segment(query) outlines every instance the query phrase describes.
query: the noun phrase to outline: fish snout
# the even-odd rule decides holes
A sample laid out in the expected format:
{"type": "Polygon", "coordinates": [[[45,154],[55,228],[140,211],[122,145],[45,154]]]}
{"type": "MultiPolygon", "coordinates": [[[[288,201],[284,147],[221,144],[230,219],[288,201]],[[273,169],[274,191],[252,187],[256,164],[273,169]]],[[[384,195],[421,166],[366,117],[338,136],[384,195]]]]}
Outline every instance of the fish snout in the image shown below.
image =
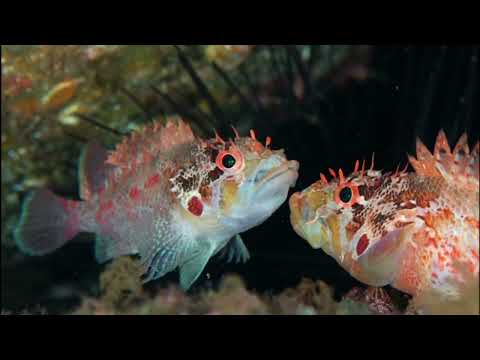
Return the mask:
{"type": "Polygon", "coordinates": [[[301,236],[303,235],[301,232],[301,226],[303,222],[303,211],[305,204],[305,195],[300,192],[294,192],[289,199],[290,217],[291,223],[297,233],[301,236]]]}
{"type": "Polygon", "coordinates": [[[299,168],[300,166],[298,161],[294,160],[290,160],[288,163],[288,167],[291,172],[293,172],[294,176],[293,174],[292,182],[290,187],[292,188],[296,186],[296,183],[298,179],[299,173],[298,175],[299,168]]]}

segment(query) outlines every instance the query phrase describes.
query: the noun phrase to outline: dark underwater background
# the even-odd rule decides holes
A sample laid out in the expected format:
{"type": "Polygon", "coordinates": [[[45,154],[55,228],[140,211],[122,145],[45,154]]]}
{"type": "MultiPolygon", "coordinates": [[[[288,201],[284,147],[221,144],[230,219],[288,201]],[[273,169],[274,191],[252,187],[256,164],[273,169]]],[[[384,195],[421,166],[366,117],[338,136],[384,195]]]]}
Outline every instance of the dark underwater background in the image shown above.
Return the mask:
{"type": "MultiPolygon", "coordinates": [[[[243,136],[253,127],[259,138],[272,137],[274,148],[284,148],[287,156],[300,162],[300,175],[295,190],[303,189],[319,178],[319,173],[331,168],[352,172],[355,160],[369,160],[374,152],[376,169],[392,170],[407,163],[407,153],[414,154],[417,136],[432,150],[437,131],[444,129],[452,146],[464,131],[469,135],[471,145],[479,139],[479,46],[271,45],[242,46],[240,50],[222,45],[2,45],[2,189],[1,309],[6,313],[70,313],[90,299],[103,299],[102,276],[108,266],[96,264],[91,243],[75,240],[53,254],[39,258],[28,257],[19,252],[14,243],[12,234],[21,212],[21,203],[30,189],[45,186],[64,196],[78,199],[78,186],[76,165],[82,146],[88,139],[95,138],[112,148],[121,138],[117,132],[127,132],[158,116],[178,114],[191,123],[201,136],[212,136],[214,127],[225,136],[231,136],[230,125],[235,125],[243,136]]],[[[334,303],[338,303],[353,287],[363,287],[322,251],[311,249],[307,242],[298,237],[290,226],[288,206],[286,202],[267,222],[241,235],[253,257],[246,264],[234,265],[212,259],[192,291],[192,295],[221,288],[224,303],[230,301],[227,289],[242,287],[241,296],[275,297],[289,289],[303,290],[308,281],[321,281],[323,292],[329,292],[334,303]],[[221,287],[226,274],[238,274],[241,284],[230,280],[229,287],[221,287]]],[[[139,290],[137,284],[127,287],[131,293],[160,294],[176,281],[176,274],[171,274],[139,290]]],[[[212,300],[211,313],[222,313],[223,302],[212,300]]],[[[403,302],[408,301],[408,296],[396,293],[403,302]]],[[[189,312],[184,309],[164,313],[189,312]]]]}

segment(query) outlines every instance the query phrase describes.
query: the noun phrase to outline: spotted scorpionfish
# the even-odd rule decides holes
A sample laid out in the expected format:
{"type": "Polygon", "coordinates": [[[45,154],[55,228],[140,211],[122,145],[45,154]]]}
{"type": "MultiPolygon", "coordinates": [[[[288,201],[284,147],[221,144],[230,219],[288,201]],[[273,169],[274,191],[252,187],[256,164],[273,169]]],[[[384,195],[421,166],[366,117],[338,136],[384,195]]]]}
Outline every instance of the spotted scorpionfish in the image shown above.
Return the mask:
{"type": "Polygon", "coordinates": [[[140,257],[145,282],[158,278],[179,267],[181,288],[188,289],[201,273],[211,257],[218,253],[231,261],[246,261],[249,257],[248,251],[238,234],[262,223],[287,200],[289,188],[296,183],[299,165],[297,161],[288,161],[282,150],[271,150],[269,137],[264,145],[257,140],[252,130],[249,137],[240,137],[234,128],[235,138],[226,141],[216,134],[215,138],[205,140],[195,136],[188,124],[179,119],[169,119],[164,126],[158,121],[127,137],[110,153],[96,143],[89,144],[85,149],[79,165],[81,201],[66,200],[45,189],[35,190],[25,201],[23,214],[15,235],[20,249],[31,255],[44,255],[62,246],[80,232],[96,233],[95,248],[96,259],[101,263],[120,256],[134,254],[140,257]]]}
{"type": "Polygon", "coordinates": [[[461,137],[452,152],[444,132],[440,131],[437,137],[433,154],[417,139],[416,158],[409,156],[409,161],[415,172],[400,171],[385,173],[372,168],[365,170],[365,162],[360,169],[358,160],[352,174],[346,177],[341,169],[337,172],[330,169],[331,182],[322,173],[319,180],[301,192],[293,194],[289,201],[291,212],[291,222],[296,232],[314,248],[320,248],[333,258],[356,279],[371,286],[380,287],[388,284],[417,298],[429,298],[423,312],[428,313],[432,301],[456,302],[467,296],[476,298],[463,300],[475,302],[478,312],[479,250],[479,142],[470,154],[466,133],[461,137]],[[472,286],[477,289],[467,293],[463,290],[472,286]],[[436,294],[429,297],[425,294],[436,294]]]}

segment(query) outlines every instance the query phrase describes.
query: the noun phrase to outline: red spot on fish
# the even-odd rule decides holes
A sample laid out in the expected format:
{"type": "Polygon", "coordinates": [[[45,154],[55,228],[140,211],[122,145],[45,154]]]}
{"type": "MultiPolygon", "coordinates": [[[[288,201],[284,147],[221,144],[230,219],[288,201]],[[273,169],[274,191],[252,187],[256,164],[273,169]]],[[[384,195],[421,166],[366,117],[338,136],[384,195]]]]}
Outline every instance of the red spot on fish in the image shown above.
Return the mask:
{"type": "Polygon", "coordinates": [[[458,249],[456,248],[458,247],[453,246],[452,248],[451,255],[453,259],[459,259],[461,254],[460,253],[458,249]]]}
{"type": "Polygon", "coordinates": [[[144,188],[147,189],[153,187],[159,183],[160,179],[160,174],[156,174],[154,175],[153,175],[149,178],[148,179],[144,185],[144,188]]]}
{"type": "Polygon", "coordinates": [[[466,222],[472,226],[477,229],[480,229],[480,222],[477,220],[473,218],[468,217],[467,219],[466,217],[466,222]]]}
{"type": "Polygon", "coordinates": [[[139,188],[135,186],[130,189],[129,194],[130,199],[135,200],[133,201],[138,201],[140,198],[141,194],[139,188]]]}
{"type": "Polygon", "coordinates": [[[440,263],[440,264],[444,264],[446,260],[446,258],[440,253],[438,253],[438,259],[440,263]]]}
{"type": "Polygon", "coordinates": [[[100,211],[105,212],[112,209],[113,207],[113,203],[111,200],[104,203],[101,203],[100,206],[100,211]]]}
{"type": "Polygon", "coordinates": [[[438,248],[438,246],[435,238],[433,237],[429,237],[427,240],[427,245],[430,245],[436,248],[438,248]]]}
{"type": "Polygon", "coordinates": [[[364,253],[364,252],[367,248],[369,244],[369,240],[366,234],[363,234],[360,238],[357,244],[356,251],[358,256],[359,256],[364,253]]]}
{"type": "Polygon", "coordinates": [[[479,259],[479,255],[478,251],[477,251],[474,249],[472,249],[471,252],[473,256],[477,259],[478,262],[479,259]]]}
{"type": "Polygon", "coordinates": [[[97,191],[98,196],[104,195],[103,194],[105,191],[105,186],[100,186],[97,191]]]}
{"type": "Polygon", "coordinates": [[[195,196],[194,196],[189,200],[188,205],[188,209],[192,214],[196,216],[200,216],[202,214],[203,210],[203,205],[199,198],[195,196]]]}
{"type": "Polygon", "coordinates": [[[60,201],[63,207],[66,212],[69,212],[77,208],[79,203],[79,202],[66,199],[62,198],[60,198],[60,201]]]}
{"type": "Polygon", "coordinates": [[[96,214],[95,217],[97,223],[104,223],[107,217],[108,213],[112,210],[113,210],[113,203],[110,199],[110,201],[104,203],[100,203],[99,209],[96,214]]]}

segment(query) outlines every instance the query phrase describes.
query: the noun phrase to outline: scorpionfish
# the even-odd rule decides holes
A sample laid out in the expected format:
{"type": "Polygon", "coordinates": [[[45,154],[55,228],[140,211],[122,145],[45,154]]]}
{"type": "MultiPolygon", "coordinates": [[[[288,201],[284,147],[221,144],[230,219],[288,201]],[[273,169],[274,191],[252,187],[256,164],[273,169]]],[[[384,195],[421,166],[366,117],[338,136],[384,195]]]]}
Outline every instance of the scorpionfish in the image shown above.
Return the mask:
{"type": "MultiPolygon", "coordinates": [[[[440,131],[437,137],[433,155],[418,138],[416,145],[416,158],[409,155],[409,161],[415,172],[399,171],[384,173],[372,167],[365,171],[365,161],[360,170],[359,161],[355,163],[354,171],[346,177],[341,169],[337,173],[330,168],[331,182],[322,173],[319,180],[303,191],[293,194],[290,199],[291,221],[294,230],[314,248],[320,248],[333,258],[356,279],[368,285],[376,287],[390,285],[413,296],[412,300],[432,294],[428,299],[436,301],[455,302],[466,296],[473,296],[478,308],[479,254],[479,142],[470,153],[466,134],[462,135],[452,153],[444,132],[440,131]],[[467,292],[462,290],[476,286],[477,291],[467,292]]],[[[423,312],[429,313],[427,304],[423,312]]]]}
{"type": "Polygon", "coordinates": [[[271,150],[269,136],[264,145],[256,139],[255,132],[250,130],[250,136],[240,137],[236,130],[234,139],[224,140],[217,134],[214,138],[205,140],[196,136],[189,125],[180,119],[169,119],[164,125],[157,121],[128,136],[110,153],[94,141],[87,145],[79,162],[80,196],[83,201],[66,200],[45,189],[34,190],[26,199],[21,219],[15,234],[18,247],[30,255],[43,255],[58,249],[80,232],[96,233],[95,254],[97,261],[101,263],[123,255],[138,255],[142,265],[144,282],[156,279],[178,268],[181,288],[187,290],[202,272],[210,258],[218,253],[229,261],[243,262],[249,259],[249,252],[238,234],[262,223],[286,201],[290,187],[294,186],[298,176],[299,162],[287,160],[283,150],[271,150]]]}

